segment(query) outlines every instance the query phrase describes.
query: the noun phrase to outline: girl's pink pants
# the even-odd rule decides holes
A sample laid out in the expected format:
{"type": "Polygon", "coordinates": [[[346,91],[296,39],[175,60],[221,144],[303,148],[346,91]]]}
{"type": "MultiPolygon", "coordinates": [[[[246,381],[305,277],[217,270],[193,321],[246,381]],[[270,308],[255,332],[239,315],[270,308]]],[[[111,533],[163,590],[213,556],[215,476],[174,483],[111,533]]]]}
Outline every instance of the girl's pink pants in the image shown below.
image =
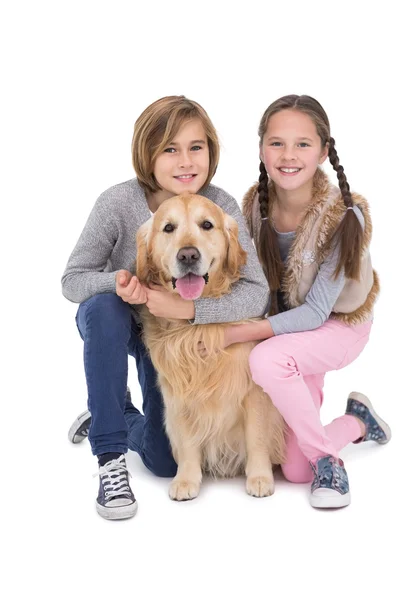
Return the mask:
{"type": "Polygon", "coordinates": [[[324,427],[320,419],[320,409],[323,399],[323,385],[325,373],[343,368],[357,358],[367,343],[372,325],[371,321],[359,325],[351,326],[330,318],[320,327],[314,330],[276,336],[262,342],[253,349],[250,356],[250,367],[253,380],[264,389],[288,425],[286,462],[282,466],[282,471],[287,479],[294,482],[309,482],[313,476],[309,462],[327,454],[338,458],[338,453],[343,447],[359,438],[361,434],[359,423],[355,417],[348,415],[343,415],[324,427]]]}

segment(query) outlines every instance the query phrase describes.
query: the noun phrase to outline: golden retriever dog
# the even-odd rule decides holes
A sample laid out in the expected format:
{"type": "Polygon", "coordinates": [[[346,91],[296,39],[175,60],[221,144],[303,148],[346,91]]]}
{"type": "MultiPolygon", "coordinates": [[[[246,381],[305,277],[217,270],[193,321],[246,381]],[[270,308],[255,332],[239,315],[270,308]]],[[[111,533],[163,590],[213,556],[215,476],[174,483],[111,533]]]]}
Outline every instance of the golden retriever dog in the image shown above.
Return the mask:
{"type": "MultiPolygon", "coordinates": [[[[199,493],[203,472],[224,477],[231,477],[244,471],[247,477],[246,488],[249,494],[259,497],[270,496],[274,491],[272,464],[279,464],[284,459],[284,422],[266,394],[252,380],[247,359],[255,342],[235,344],[223,349],[224,330],[226,324],[193,325],[186,320],[171,320],[152,316],[144,305],[143,317],[144,339],[158,375],[165,406],[165,424],[178,469],[169,491],[170,498],[177,500],[194,499],[199,493]]],[[[246,254],[238,242],[238,226],[235,220],[211,201],[198,195],[185,194],[163,202],[150,220],[140,227],[137,236],[137,257],[136,270],[139,280],[161,284],[165,289],[186,299],[195,299],[201,296],[217,298],[230,292],[232,284],[239,279],[241,267],[245,264],[246,254]]]]}

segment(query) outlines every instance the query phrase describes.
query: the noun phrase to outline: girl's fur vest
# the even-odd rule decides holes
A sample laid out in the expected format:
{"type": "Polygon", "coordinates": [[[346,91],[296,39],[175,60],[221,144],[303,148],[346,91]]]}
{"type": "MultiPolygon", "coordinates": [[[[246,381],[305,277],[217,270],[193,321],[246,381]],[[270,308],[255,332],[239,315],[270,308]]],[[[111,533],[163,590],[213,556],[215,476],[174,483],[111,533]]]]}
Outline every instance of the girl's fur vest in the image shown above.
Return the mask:
{"type": "MultiPolygon", "coordinates": [[[[318,167],[313,183],[312,201],[296,231],[296,235],[290,250],[286,265],[281,287],[288,308],[294,308],[304,303],[306,296],[313,284],[318,272],[319,266],[326,256],[325,244],[332,237],[345,213],[346,209],[339,189],[330,183],[324,172],[318,167]]],[[[365,222],[361,268],[359,281],[347,279],[345,285],[334,306],[330,317],[351,325],[358,324],[371,319],[373,306],[379,292],[379,279],[372,267],[369,249],[372,232],[372,225],[367,201],[360,195],[352,193],[353,202],[361,209],[365,222]]],[[[249,189],[244,198],[242,209],[251,235],[257,247],[261,223],[257,189],[258,182],[249,189]]],[[[273,183],[269,183],[269,216],[271,216],[273,204],[277,200],[273,183]]]]}

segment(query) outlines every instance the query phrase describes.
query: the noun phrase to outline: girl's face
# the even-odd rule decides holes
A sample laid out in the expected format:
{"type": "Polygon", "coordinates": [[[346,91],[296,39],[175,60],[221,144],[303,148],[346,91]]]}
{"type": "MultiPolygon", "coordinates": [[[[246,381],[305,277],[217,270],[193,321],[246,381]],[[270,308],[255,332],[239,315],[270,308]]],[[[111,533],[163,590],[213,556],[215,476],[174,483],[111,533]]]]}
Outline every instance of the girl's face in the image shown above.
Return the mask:
{"type": "Polygon", "coordinates": [[[328,143],[325,148],[321,146],[321,141],[314,123],[308,115],[295,109],[285,109],[275,114],[269,119],[266,131],[264,135],[260,149],[260,158],[264,163],[269,176],[279,188],[288,191],[297,190],[311,181],[319,164],[324,162],[328,154],[328,143]]]}
{"type": "Polygon", "coordinates": [[[183,124],[172,141],[155,160],[154,175],[162,190],[156,194],[163,200],[187,191],[195,194],[202,188],[208,177],[209,171],[209,151],[206,133],[200,119],[193,119],[183,124]]]}

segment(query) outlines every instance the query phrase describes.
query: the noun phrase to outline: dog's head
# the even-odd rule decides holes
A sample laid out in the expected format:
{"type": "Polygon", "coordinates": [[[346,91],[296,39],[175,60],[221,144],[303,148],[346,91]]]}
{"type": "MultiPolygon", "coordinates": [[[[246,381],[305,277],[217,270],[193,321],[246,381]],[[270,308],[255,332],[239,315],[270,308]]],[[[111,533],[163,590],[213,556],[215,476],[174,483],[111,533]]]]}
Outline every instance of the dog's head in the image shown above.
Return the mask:
{"type": "Polygon", "coordinates": [[[136,274],[141,281],[159,283],[169,290],[174,290],[185,299],[195,299],[201,296],[212,296],[217,297],[229,291],[231,284],[239,279],[241,267],[246,263],[246,253],[242,248],[238,240],[238,226],[236,221],[210,200],[198,195],[186,194],[169,199],[163,202],[151,219],[141,226],[137,234],[137,251],[136,274]]]}

